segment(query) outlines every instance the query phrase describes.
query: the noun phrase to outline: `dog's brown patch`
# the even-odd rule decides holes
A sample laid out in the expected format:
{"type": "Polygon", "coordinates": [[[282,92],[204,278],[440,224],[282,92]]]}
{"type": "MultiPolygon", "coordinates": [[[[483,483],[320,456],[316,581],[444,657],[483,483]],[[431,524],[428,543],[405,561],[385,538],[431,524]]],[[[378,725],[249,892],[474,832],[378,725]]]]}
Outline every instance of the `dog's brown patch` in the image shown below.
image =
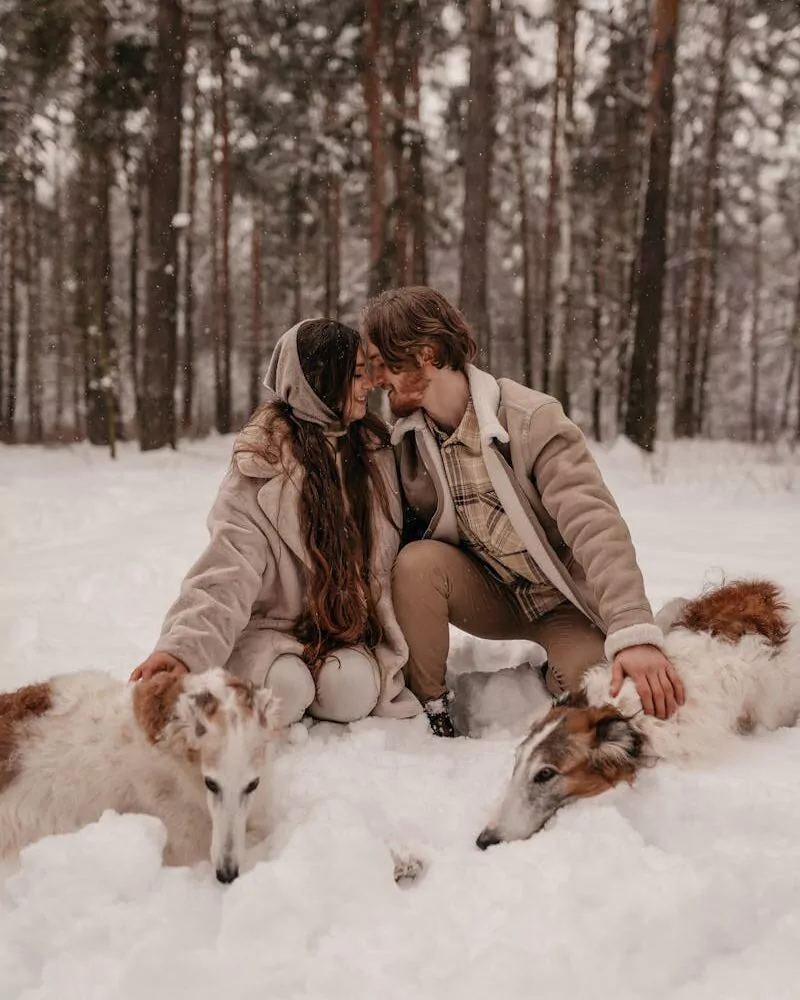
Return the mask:
{"type": "Polygon", "coordinates": [[[226,681],[227,685],[234,693],[239,705],[244,711],[246,715],[252,714],[254,707],[254,689],[251,684],[242,681],[234,677],[229,677],[226,681]]]}
{"type": "Polygon", "coordinates": [[[735,643],[747,634],[759,634],[777,649],[786,642],[790,631],[788,616],[789,608],[782,598],[780,589],[773,583],[761,580],[747,581],[742,580],[727,584],[687,603],[676,620],[675,625],[694,631],[705,631],[716,637],[735,643]]]}
{"type": "MultiPolygon", "coordinates": [[[[555,705],[541,725],[560,718],[561,722],[538,747],[547,761],[565,777],[567,797],[590,797],[601,793],[624,781],[630,783],[634,780],[637,769],[635,758],[622,751],[607,756],[599,752],[603,745],[602,728],[614,723],[626,724],[626,719],[612,706],[575,708],[555,705]]],[[[642,738],[637,735],[636,755],[640,749],[638,741],[642,738]]]]}
{"type": "Polygon", "coordinates": [[[138,723],[152,744],[158,742],[166,726],[174,718],[176,702],[181,693],[184,675],[170,672],[160,672],[148,680],[139,681],[134,688],[133,697],[133,712],[138,723]]]}
{"type": "Polygon", "coordinates": [[[0,792],[10,785],[18,773],[17,754],[20,739],[24,737],[23,729],[25,722],[43,715],[52,707],[52,692],[49,684],[42,683],[21,688],[14,692],[0,694],[0,792]]]}
{"type": "Polygon", "coordinates": [[[213,718],[216,714],[219,708],[219,700],[211,691],[202,691],[193,696],[194,703],[203,713],[209,719],[213,718]]]}

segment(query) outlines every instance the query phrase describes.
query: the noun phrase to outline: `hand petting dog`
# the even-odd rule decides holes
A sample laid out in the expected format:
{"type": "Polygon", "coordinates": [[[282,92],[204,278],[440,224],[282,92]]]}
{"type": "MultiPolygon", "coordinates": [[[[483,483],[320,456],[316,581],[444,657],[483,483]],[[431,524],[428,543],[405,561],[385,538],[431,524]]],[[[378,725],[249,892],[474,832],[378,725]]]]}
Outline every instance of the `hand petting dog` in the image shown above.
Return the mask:
{"type": "Polygon", "coordinates": [[[633,681],[646,714],[662,719],[672,717],[678,706],[684,704],[685,694],[683,685],[672,664],[659,648],[652,645],[637,645],[621,650],[614,658],[612,672],[611,696],[615,697],[619,694],[625,676],[629,676],[633,681]]]}

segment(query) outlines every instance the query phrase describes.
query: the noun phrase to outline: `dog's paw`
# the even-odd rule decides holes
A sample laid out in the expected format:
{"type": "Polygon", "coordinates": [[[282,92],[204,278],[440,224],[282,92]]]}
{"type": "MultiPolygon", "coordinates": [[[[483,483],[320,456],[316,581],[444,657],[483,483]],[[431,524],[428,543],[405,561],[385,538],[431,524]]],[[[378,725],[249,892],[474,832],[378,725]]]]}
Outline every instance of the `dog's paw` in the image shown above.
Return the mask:
{"type": "Polygon", "coordinates": [[[394,865],[393,877],[396,884],[402,884],[416,881],[423,873],[425,869],[424,861],[406,852],[392,850],[391,852],[394,865]]]}

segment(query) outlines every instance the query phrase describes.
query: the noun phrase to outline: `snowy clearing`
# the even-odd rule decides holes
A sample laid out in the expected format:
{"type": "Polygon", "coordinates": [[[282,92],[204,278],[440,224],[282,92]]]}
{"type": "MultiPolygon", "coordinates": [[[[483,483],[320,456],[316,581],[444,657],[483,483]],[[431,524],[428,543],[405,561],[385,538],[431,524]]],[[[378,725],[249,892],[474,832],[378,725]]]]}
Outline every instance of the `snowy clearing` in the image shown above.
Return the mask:
{"type": "MultiPolygon", "coordinates": [[[[217,884],[208,864],[191,871],[161,868],[162,828],[152,818],[107,816],[81,833],[42,841],[0,872],[0,1000],[215,998],[371,998],[540,1000],[602,993],[621,998],[795,998],[800,933],[800,731],[784,731],[739,744],[733,756],[716,766],[685,773],[664,765],[604,797],[565,810],[534,840],[479,852],[473,843],[509,775],[516,740],[506,733],[479,740],[437,741],[420,718],[409,722],[368,720],[351,727],[316,725],[305,743],[283,749],[276,766],[279,819],[265,859],[228,889],[217,884]],[[420,880],[400,889],[393,883],[389,844],[403,846],[426,862],[420,880]]],[[[0,687],[7,689],[60,672],[94,667],[122,678],[148,653],[183,574],[205,542],[205,517],[229,456],[230,438],[187,444],[179,454],[142,455],[125,445],[116,464],[90,449],[0,448],[0,687]]],[[[731,574],[767,575],[800,593],[800,464],[729,444],[673,445],[649,464],[623,442],[596,453],[635,537],[653,604],[731,574]]],[[[458,635],[451,656],[453,669],[510,666],[532,649],[522,644],[476,643],[458,635]]]]}

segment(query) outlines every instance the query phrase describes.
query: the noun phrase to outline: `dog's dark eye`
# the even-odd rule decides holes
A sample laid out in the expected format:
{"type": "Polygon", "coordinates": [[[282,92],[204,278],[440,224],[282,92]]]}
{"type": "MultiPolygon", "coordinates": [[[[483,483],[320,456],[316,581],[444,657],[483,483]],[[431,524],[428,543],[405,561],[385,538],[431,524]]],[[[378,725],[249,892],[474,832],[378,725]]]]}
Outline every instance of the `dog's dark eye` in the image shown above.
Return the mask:
{"type": "Polygon", "coordinates": [[[220,793],[220,786],[212,779],[207,777],[205,780],[205,784],[207,788],[212,794],[217,795],[220,793]]]}
{"type": "Polygon", "coordinates": [[[544,783],[548,782],[557,776],[558,772],[552,767],[543,767],[535,774],[533,779],[534,783],[544,783]]]}
{"type": "Polygon", "coordinates": [[[252,780],[244,789],[244,795],[249,795],[253,793],[259,785],[260,779],[257,777],[252,780]]]}

